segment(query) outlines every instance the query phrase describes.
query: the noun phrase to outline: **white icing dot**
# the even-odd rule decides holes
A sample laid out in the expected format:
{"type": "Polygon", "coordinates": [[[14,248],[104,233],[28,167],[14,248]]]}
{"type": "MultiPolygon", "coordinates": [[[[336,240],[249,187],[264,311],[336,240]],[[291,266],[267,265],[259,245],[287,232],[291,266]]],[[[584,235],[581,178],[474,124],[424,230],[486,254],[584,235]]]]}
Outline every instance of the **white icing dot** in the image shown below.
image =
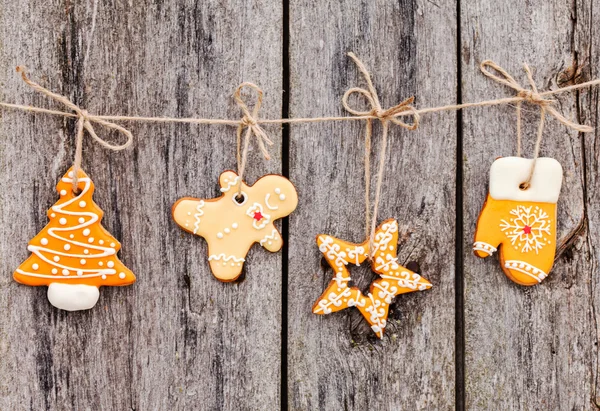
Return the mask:
{"type": "Polygon", "coordinates": [[[89,243],[93,243],[94,242],[94,238],[92,237],[91,236],[88,240],[89,243]]]}
{"type": "Polygon", "coordinates": [[[107,264],[107,267],[112,268],[114,267],[114,263],[113,261],[109,261],[107,264]]]}
{"type": "Polygon", "coordinates": [[[53,218],[57,216],[56,215],[55,213],[51,213],[51,217],[53,218]]]}
{"type": "Polygon", "coordinates": [[[223,239],[223,233],[219,232],[218,234],[217,232],[217,238],[221,239],[222,237],[223,239]]]}
{"type": "Polygon", "coordinates": [[[223,264],[224,267],[226,264],[226,262],[221,263],[223,264]]]}
{"type": "Polygon", "coordinates": [[[104,280],[107,278],[106,275],[103,274],[102,277],[103,281],[104,280]]]}
{"type": "Polygon", "coordinates": [[[272,245],[272,241],[268,241],[268,245],[272,245]]]}
{"type": "Polygon", "coordinates": [[[241,266],[241,263],[237,263],[237,266],[241,266]]]}
{"type": "Polygon", "coordinates": [[[60,218],[59,223],[59,224],[64,225],[67,223],[67,219],[63,217],[64,218],[60,218]]]}
{"type": "Polygon", "coordinates": [[[81,225],[82,224],[85,222],[85,218],[81,217],[78,219],[78,221],[81,225]]]}
{"type": "Polygon", "coordinates": [[[73,171],[69,171],[67,175],[68,175],[68,177],[72,178],[73,176],[73,171]]]}
{"type": "Polygon", "coordinates": [[[52,259],[56,262],[58,262],[60,259],[60,257],[58,256],[56,256],[52,259]]]}
{"type": "Polygon", "coordinates": [[[192,214],[193,213],[189,212],[187,214],[188,216],[192,214]]]}
{"type": "Polygon", "coordinates": [[[88,254],[89,252],[89,250],[87,249],[85,249],[83,250],[84,254],[88,254]]]}
{"type": "Polygon", "coordinates": [[[81,265],[85,265],[86,264],[86,260],[85,259],[81,259],[80,262],[81,265]]]}
{"type": "Polygon", "coordinates": [[[119,273],[119,277],[120,279],[124,279],[126,276],[124,272],[120,272],[122,273],[119,273]]]}
{"type": "Polygon", "coordinates": [[[232,262],[231,265],[232,266],[234,266],[236,264],[232,262]]]}
{"type": "Polygon", "coordinates": [[[82,200],[82,201],[79,202],[79,207],[83,208],[86,207],[87,203],[86,202],[82,200]]]}
{"type": "Polygon", "coordinates": [[[228,234],[232,231],[228,228],[225,228],[224,231],[227,235],[228,234]]]}
{"type": "Polygon", "coordinates": [[[77,274],[78,276],[82,276],[83,275],[83,271],[79,270],[78,269],[77,274]]]}
{"type": "Polygon", "coordinates": [[[280,200],[283,201],[284,201],[286,197],[285,196],[284,194],[280,194],[279,197],[280,200]]]}
{"type": "Polygon", "coordinates": [[[67,191],[65,190],[61,190],[60,193],[61,196],[65,196],[67,193],[67,191]]]}
{"type": "Polygon", "coordinates": [[[111,243],[110,246],[110,247],[114,247],[113,248],[117,245],[115,243],[111,243]]]}
{"type": "Polygon", "coordinates": [[[41,240],[41,244],[43,245],[47,245],[48,243],[48,239],[46,238],[42,238],[41,240]]]}
{"type": "Polygon", "coordinates": [[[63,269],[62,272],[63,275],[69,275],[69,270],[67,269],[63,269]]]}
{"type": "Polygon", "coordinates": [[[103,266],[103,262],[101,261],[99,262],[98,263],[99,266],[103,266]]]}
{"type": "Polygon", "coordinates": [[[59,271],[55,268],[54,268],[51,270],[52,274],[57,274],[58,272],[59,271]]]}
{"type": "Polygon", "coordinates": [[[238,224],[237,223],[233,223],[232,226],[233,229],[237,229],[238,228],[238,224]]]}
{"type": "Polygon", "coordinates": [[[72,240],[74,238],[74,234],[70,234],[69,236],[72,240]]]}
{"type": "Polygon", "coordinates": [[[88,236],[90,234],[90,230],[87,228],[83,230],[83,234],[84,236],[88,236]]]}
{"type": "Polygon", "coordinates": [[[102,245],[104,244],[104,240],[99,240],[99,244],[102,245]]]}
{"type": "Polygon", "coordinates": [[[280,194],[281,192],[280,188],[275,188],[274,192],[277,194],[280,194]]]}
{"type": "Polygon", "coordinates": [[[189,227],[189,224],[187,223],[186,222],[185,227],[189,227]]]}
{"type": "Polygon", "coordinates": [[[69,251],[71,247],[70,244],[65,244],[64,246],[64,250],[68,251],[68,249],[69,251]]]}
{"type": "Polygon", "coordinates": [[[33,270],[37,270],[39,269],[39,265],[37,264],[33,264],[32,266],[33,270]]]}

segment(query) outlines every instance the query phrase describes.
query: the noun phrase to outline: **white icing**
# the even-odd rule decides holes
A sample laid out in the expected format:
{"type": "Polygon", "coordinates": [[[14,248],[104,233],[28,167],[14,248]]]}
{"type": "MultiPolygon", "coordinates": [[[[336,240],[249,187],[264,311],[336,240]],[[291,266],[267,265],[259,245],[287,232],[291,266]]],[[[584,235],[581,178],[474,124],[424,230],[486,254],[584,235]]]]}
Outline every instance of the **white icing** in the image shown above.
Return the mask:
{"type": "Polygon", "coordinates": [[[286,197],[284,194],[280,194],[279,197],[280,200],[283,201],[287,198],[286,197]]]}
{"type": "Polygon", "coordinates": [[[254,204],[247,209],[246,214],[253,219],[252,223],[254,228],[259,230],[265,227],[270,221],[270,215],[263,212],[263,208],[261,204],[255,202],[254,204]],[[256,212],[260,212],[263,217],[259,220],[255,220],[254,216],[256,212]]]}
{"type": "Polygon", "coordinates": [[[224,231],[227,235],[228,234],[231,232],[230,228],[225,228],[224,231]]]}
{"type": "Polygon", "coordinates": [[[534,266],[528,263],[522,261],[514,260],[506,260],[505,263],[505,267],[511,270],[515,270],[527,275],[532,278],[539,282],[540,282],[547,277],[547,273],[546,273],[534,266]]]}
{"type": "Polygon", "coordinates": [[[79,202],[79,207],[83,208],[87,206],[85,205],[87,205],[85,201],[83,201],[83,200],[79,202]]]}
{"type": "Polygon", "coordinates": [[[126,276],[126,274],[124,272],[120,272],[122,273],[119,273],[119,277],[120,279],[124,279],[126,276]]]}
{"type": "Polygon", "coordinates": [[[97,287],[80,284],[73,284],[51,283],[48,288],[47,296],[51,304],[57,308],[69,311],[85,310],[94,307],[99,297],[99,291],[97,287]]]}
{"type": "Polygon", "coordinates": [[[503,219],[500,223],[501,231],[505,233],[514,247],[522,245],[521,252],[526,253],[533,250],[537,254],[547,243],[545,235],[551,236],[549,215],[539,207],[517,205],[518,206],[510,211],[510,215],[515,218],[510,218],[510,222],[503,219]],[[529,228],[529,233],[525,233],[525,227],[529,228]]]}
{"type": "Polygon", "coordinates": [[[65,190],[61,190],[60,193],[61,196],[65,196],[67,193],[67,191],[65,190]]]}
{"type": "Polygon", "coordinates": [[[243,262],[246,260],[243,258],[239,258],[232,255],[228,256],[222,253],[223,254],[215,255],[210,255],[208,259],[210,261],[214,260],[215,261],[219,261],[223,260],[224,264],[224,265],[231,260],[235,262],[243,262]]]}
{"type": "Polygon", "coordinates": [[[476,251],[480,251],[488,253],[488,255],[490,255],[497,251],[497,249],[491,245],[487,243],[480,241],[476,241],[473,246],[473,250],[476,251]]]}
{"type": "Polygon", "coordinates": [[[86,264],[86,260],[85,259],[81,259],[80,262],[81,265],[85,265],[86,264]]]}
{"type": "Polygon", "coordinates": [[[85,218],[82,217],[78,219],[78,221],[81,225],[82,224],[85,222],[85,218]]]}
{"type": "Polygon", "coordinates": [[[64,225],[67,223],[67,219],[65,218],[60,218],[59,220],[59,224],[64,225]]]}
{"type": "Polygon", "coordinates": [[[65,248],[63,249],[67,251],[71,248],[70,244],[65,244],[63,248],[65,248]]]}
{"type": "Polygon", "coordinates": [[[269,241],[269,245],[270,244],[272,243],[268,240],[277,240],[278,238],[277,233],[278,235],[278,231],[275,229],[273,229],[270,235],[266,235],[264,238],[259,241],[260,245],[263,246],[265,242],[269,241]]]}
{"type": "Polygon", "coordinates": [[[269,203],[270,193],[267,193],[265,197],[265,204],[268,209],[272,210],[276,210],[280,207],[276,206],[271,206],[269,203]]]}
{"type": "Polygon", "coordinates": [[[91,231],[87,228],[83,230],[82,234],[87,237],[88,235],[89,237],[90,232],[91,231]]]}
{"type": "Polygon", "coordinates": [[[524,191],[518,187],[528,178],[533,160],[517,157],[504,157],[496,160],[492,165],[490,171],[490,175],[489,192],[491,197],[497,200],[527,201],[536,202],[556,203],[558,199],[561,188],[563,176],[563,171],[559,162],[551,158],[537,158],[534,173],[530,182],[530,187],[524,191]]]}
{"type": "Polygon", "coordinates": [[[276,194],[280,194],[281,193],[281,189],[279,188],[275,188],[274,191],[276,194]]]}
{"type": "Polygon", "coordinates": [[[234,180],[225,179],[224,182],[228,185],[225,187],[223,187],[219,190],[224,193],[229,191],[233,186],[237,185],[237,184],[239,180],[239,175],[232,179],[234,180]]]}
{"type": "Polygon", "coordinates": [[[43,245],[47,245],[48,243],[48,239],[46,238],[42,238],[41,240],[41,244],[43,245]]]}
{"type": "Polygon", "coordinates": [[[223,233],[219,232],[217,234],[217,238],[222,239],[224,237],[223,233]]]}
{"type": "Polygon", "coordinates": [[[238,227],[238,223],[233,223],[232,226],[233,229],[237,229],[238,227]]]}
{"type": "Polygon", "coordinates": [[[196,207],[196,209],[197,213],[195,214],[194,215],[195,220],[193,233],[196,234],[199,229],[199,225],[201,221],[201,217],[204,215],[204,211],[202,209],[206,203],[202,200],[200,200],[196,207]]]}
{"type": "Polygon", "coordinates": [[[36,263],[35,262],[32,266],[33,270],[37,270],[39,269],[39,265],[36,263]]]}

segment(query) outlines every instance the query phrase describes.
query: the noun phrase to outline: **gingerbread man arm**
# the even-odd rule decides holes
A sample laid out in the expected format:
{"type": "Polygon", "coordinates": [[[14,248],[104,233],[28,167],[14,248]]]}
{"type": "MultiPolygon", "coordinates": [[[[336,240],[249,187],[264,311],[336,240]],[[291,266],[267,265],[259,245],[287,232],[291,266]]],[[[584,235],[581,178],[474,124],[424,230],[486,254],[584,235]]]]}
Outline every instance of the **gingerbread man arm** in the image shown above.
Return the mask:
{"type": "Polygon", "coordinates": [[[275,227],[273,223],[269,223],[262,231],[265,233],[262,238],[258,241],[260,245],[266,249],[271,252],[276,252],[280,250],[283,245],[283,241],[279,232],[275,227]]]}

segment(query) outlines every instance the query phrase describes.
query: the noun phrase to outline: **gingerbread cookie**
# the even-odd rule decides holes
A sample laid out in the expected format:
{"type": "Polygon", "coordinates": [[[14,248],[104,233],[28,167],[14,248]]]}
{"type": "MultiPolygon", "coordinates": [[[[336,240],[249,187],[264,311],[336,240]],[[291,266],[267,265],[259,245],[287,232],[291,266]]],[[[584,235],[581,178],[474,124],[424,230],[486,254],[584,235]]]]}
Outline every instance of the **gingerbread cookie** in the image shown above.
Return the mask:
{"type": "Polygon", "coordinates": [[[283,176],[269,175],[262,177],[251,187],[241,181],[241,195],[238,199],[239,176],[234,171],[224,171],[219,178],[220,191],[224,194],[217,198],[205,200],[193,198],[182,198],[173,205],[172,214],[176,223],[185,230],[202,237],[207,241],[210,267],[215,277],[221,281],[233,281],[239,277],[247,254],[253,244],[258,243],[271,252],[279,251],[283,244],[281,235],[274,225],[274,221],[287,216],[296,209],[298,198],[296,190],[290,181],[283,176]]]}
{"type": "Polygon", "coordinates": [[[135,280],[134,274],[121,263],[117,256],[120,246],[119,242],[99,224],[104,213],[93,201],[94,184],[82,170],[78,171],[78,194],[73,193],[73,172],[71,168],[56,186],[61,198],[48,212],[49,224],[29,242],[28,250],[33,254],[19,266],[14,274],[14,278],[17,282],[32,286],[48,286],[48,300],[57,308],[72,311],[92,308],[98,300],[100,286],[116,286],[132,284],[135,280]]]}
{"type": "Polygon", "coordinates": [[[387,320],[389,306],[397,295],[417,291],[421,291],[431,288],[431,283],[416,273],[397,264],[398,225],[396,220],[391,219],[383,222],[376,230],[373,245],[374,251],[371,261],[371,269],[382,277],[372,282],[368,295],[362,294],[358,288],[349,286],[351,279],[347,264],[359,265],[366,260],[369,254],[369,239],[360,244],[351,243],[326,235],[317,235],[317,244],[331,267],[335,272],[335,276],[313,307],[313,314],[327,314],[345,309],[353,306],[357,307],[378,337],[382,339],[387,320]]]}
{"type": "Polygon", "coordinates": [[[538,158],[529,187],[523,190],[522,183],[528,178],[533,160],[517,157],[498,158],[492,165],[490,171],[489,193],[478,220],[473,249],[477,256],[484,258],[499,250],[499,258],[503,271],[513,281],[519,284],[529,286],[538,284],[547,276],[553,264],[556,247],[556,206],[562,183],[562,166],[553,158],[538,158]]]}

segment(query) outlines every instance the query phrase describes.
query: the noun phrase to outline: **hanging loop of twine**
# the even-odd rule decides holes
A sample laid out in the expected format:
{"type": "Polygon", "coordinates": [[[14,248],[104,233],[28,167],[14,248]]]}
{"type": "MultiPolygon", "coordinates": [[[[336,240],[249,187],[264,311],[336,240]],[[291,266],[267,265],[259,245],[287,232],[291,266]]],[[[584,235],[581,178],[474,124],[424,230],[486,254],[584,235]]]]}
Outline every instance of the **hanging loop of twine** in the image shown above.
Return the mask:
{"type": "Polygon", "coordinates": [[[237,156],[239,181],[238,186],[238,195],[241,195],[241,184],[243,179],[243,175],[246,167],[250,139],[253,134],[258,142],[258,146],[266,160],[270,160],[270,155],[265,145],[273,146],[273,142],[258,123],[258,113],[261,107],[263,99],[263,91],[255,84],[248,82],[244,82],[238,86],[234,94],[234,98],[242,112],[243,116],[237,129],[237,156]],[[241,95],[242,91],[246,86],[256,92],[257,99],[251,112],[241,95]],[[247,129],[244,139],[244,146],[242,151],[242,134],[244,129],[247,129]]]}
{"type": "Polygon", "coordinates": [[[77,128],[75,157],[73,165],[73,191],[77,193],[78,176],[78,172],[81,167],[82,157],[82,149],[84,130],[86,130],[93,139],[105,148],[114,151],[119,151],[127,148],[132,144],[133,136],[131,132],[123,127],[111,122],[90,114],[73,103],[65,96],[52,92],[38,84],[28,78],[24,67],[18,66],[15,70],[20,73],[23,81],[34,90],[51,98],[61,103],[76,114],[77,120],[77,128]],[[116,130],[122,134],[127,138],[124,144],[112,144],[101,138],[96,134],[92,123],[96,123],[107,128],[116,130]]]}
{"type": "Polygon", "coordinates": [[[564,125],[579,132],[589,132],[594,129],[590,126],[579,124],[568,119],[561,114],[553,105],[557,100],[545,98],[545,95],[550,93],[540,93],[535,83],[530,67],[526,64],[523,65],[530,87],[530,89],[523,88],[506,70],[490,60],[486,60],[481,63],[480,68],[483,74],[488,77],[515,90],[519,99],[516,104],[517,116],[517,155],[521,157],[521,112],[522,102],[526,102],[530,104],[537,105],[540,109],[540,121],[538,127],[533,159],[527,179],[518,186],[523,190],[529,189],[534,172],[536,163],[538,158],[543,134],[546,114],[550,114],[564,125]],[[491,69],[500,74],[498,75],[493,73],[487,68],[491,69]]]}
{"type": "Polygon", "coordinates": [[[385,169],[385,160],[387,152],[389,123],[392,123],[408,130],[414,130],[418,128],[420,120],[419,112],[411,104],[415,101],[413,96],[388,109],[383,109],[369,72],[365,66],[355,54],[351,52],[347,55],[352,58],[367,83],[367,89],[356,87],[351,88],[346,91],[342,99],[342,105],[348,112],[356,116],[366,117],[365,140],[365,228],[367,237],[369,241],[369,260],[374,253],[374,235],[376,228],[382,185],[383,176],[385,169]],[[379,154],[379,162],[372,216],[370,209],[370,161],[373,119],[379,120],[382,125],[382,141],[379,154]],[[370,108],[368,111],[362,111],[351,107],[348,101],[352,94],[358,94],[365,98],[370,108]],[[405,122],[400,119],[406,116],[412,117],[412,122],[405,122]]]}

